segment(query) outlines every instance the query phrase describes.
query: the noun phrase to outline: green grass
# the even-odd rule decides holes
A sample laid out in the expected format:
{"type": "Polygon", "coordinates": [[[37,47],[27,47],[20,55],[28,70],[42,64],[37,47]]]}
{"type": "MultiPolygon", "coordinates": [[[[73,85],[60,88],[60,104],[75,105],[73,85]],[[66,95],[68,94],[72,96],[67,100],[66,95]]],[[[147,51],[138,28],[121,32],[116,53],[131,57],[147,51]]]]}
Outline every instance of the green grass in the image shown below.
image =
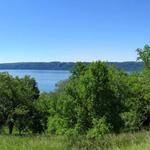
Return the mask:
{"type": "Polygon", "coordinates": [[[1,135],[0,138],[0,150],[67,150],[68,148],[68,146],[66,142],[65,143],[65,138],[61,137],[57,137],[39,136],[34,136],[30,137],[24,136],[11,136],[1,135]]]}
{"type": "Polygon", "coordinates": [[[82,137],[75,138],[71,137],[53,136],[19,136],[11,135],[13,136],[5,135],[0,135],[0,150],[150,150],[150,132],[142,131],[144,132],[134,133],[126,133],[118,135],[107,135],[102,138],[92,139],[88,139],[82,136],[82,137]]]}

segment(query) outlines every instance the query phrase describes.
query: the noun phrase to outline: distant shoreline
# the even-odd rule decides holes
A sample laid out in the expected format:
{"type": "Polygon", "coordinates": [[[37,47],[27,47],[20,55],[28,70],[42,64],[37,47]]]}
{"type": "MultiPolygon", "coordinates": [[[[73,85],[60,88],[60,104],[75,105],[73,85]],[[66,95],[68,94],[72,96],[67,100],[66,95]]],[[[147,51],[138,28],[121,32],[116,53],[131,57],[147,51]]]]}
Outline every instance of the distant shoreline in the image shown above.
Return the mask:
{"type": "MultiPolygon", "coordinates": [[[[20,62],[16,63],[0,63],[0,69],[3,70],[11,69],[14,70],[64,70],[68,71],[66,70],[71,70],[76,63],[74,62],[20,62]]],[[[126,62],[108,62],[108,64],[112,64],[117,66],[118,68],[129,72],[132,71],[140,71],[142,69],[143,65],[143,63],[142,62],[128,61],[126,62]]],[[[90,62],[89,62],[85,62],[83,63],[90,64],[90,62]]]]}

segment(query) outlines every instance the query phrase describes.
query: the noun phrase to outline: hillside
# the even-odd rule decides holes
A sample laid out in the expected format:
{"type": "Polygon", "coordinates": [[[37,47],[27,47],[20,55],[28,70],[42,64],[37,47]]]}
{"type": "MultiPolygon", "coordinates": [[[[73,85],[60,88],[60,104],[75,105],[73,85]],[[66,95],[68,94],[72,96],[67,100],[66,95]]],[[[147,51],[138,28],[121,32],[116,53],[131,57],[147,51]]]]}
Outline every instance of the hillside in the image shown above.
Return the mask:
{"type": "MultiPolygon", "coordinates": [[[[73,62],[24,62],[22,63],[1,63],[0,65],[0,69],[19,69],[36,70],[69,70],[76,64],[73,62]]],[[[143,63],[141,62],[108,62],[109,64],[113,64],[117,66],[119,68],[124,70],[128,72],[135,71],[139,71],[143,67],[143,63]]],[[[84,62],[88,64],[90,62],[84,62]]]]}

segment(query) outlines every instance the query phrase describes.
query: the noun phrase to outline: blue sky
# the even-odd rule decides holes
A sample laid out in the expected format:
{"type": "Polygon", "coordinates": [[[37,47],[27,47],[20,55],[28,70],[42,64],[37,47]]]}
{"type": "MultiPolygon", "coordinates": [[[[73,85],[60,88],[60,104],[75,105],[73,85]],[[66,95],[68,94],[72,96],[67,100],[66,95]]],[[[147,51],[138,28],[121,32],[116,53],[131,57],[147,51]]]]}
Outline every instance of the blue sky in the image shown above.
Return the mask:
{"type": "Polygon", "coordinates": [[[52,61],[92,61],[96,60],[115,61],[129,61],[136,60],[136,54],[135,49],[144,46],[144,44],[149,44],[150,36],[150,14],[149,10],[150,2],[149,0],[0,0],[0,62],[14,62],[43,61],[47,62],[52,61]]]}

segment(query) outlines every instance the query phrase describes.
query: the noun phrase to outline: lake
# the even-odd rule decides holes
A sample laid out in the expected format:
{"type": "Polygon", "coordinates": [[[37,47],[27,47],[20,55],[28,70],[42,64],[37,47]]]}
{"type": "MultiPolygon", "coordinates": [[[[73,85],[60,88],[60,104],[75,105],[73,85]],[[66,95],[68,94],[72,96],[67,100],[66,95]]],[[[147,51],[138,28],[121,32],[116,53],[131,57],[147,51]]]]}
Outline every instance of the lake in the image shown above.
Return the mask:
{"type": "Polygon", "coordinates": [[[34,78],[36,79],[39,89],[41,92],[45,92],[54,91],[55,89],[55,85],[60,81],[68,79],[70,75],[70,72],[69,71],[55,70],[0,70],[0,72],[7,72],[12,75],[15,76],[24,77],[25,75],[29,75],[34,78]]]}

